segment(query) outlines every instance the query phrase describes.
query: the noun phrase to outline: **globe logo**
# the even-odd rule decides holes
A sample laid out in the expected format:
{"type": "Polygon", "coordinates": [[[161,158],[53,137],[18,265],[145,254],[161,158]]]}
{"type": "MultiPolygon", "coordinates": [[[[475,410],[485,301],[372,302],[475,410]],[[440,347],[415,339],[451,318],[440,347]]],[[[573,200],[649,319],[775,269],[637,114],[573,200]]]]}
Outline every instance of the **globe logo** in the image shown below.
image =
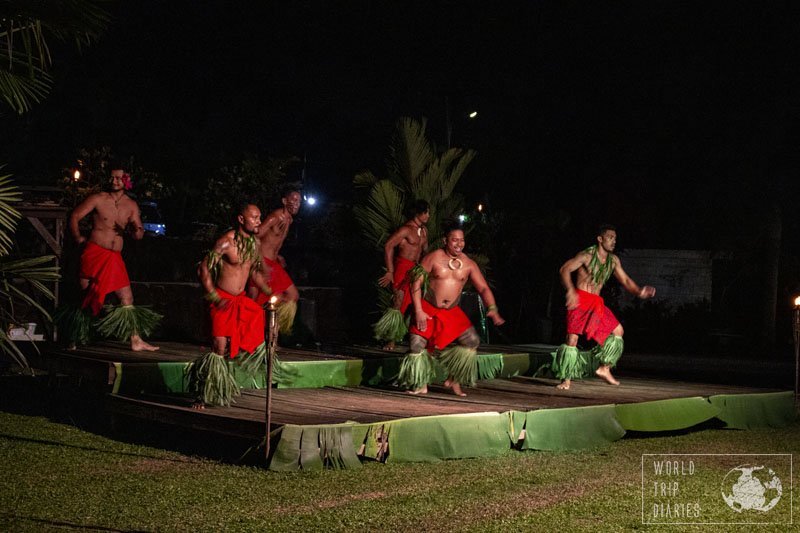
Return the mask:
{"type": "Polygon", "coordinates": [[[734,511],[738,513],[748,510],[766,512],[773,508],[779,501],[782,495],[782,487],[781,480],[772,469],[764,466],[755,466],[744,464],[731,469],[725,476],[721,485],[722,496],[727,505],[734,511]]]}

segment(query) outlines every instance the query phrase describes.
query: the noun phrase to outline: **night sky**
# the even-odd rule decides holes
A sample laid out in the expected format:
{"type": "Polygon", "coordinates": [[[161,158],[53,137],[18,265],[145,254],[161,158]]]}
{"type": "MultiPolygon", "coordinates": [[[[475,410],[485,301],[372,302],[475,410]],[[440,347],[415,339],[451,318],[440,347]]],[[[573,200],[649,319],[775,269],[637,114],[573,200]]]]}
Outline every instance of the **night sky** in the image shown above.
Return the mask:
{"type": "Polygon", "coordinates": [[[380,176],[395,121],[402,116],[427,117],[430,137],[441,146],[445,141],[447,104],[452,114],[453,144],[474,148],[480,153],[461,184],[468,199],[488,198],[494,208],[520,214],[558,208],[570,214],[575,235],[585,240],[599,221],[616,222],[627,244],[642,247],[711,247],[736,238],[729,228],[759,220],[760,209],[775,202],[784,210],[785,237],[797,232],[789,210],[797,200],[796,167],[800,143],[797,24],[800,7],[796,2],[484,2],[445,1],[405,2],[359,1],[230,2],[177,0],[120,2],[112,8],[115,19],[101,42],[80,54],[66,46],[54,45],[55,87],[49,99],[24,117],[4,116],[0,158],[22,183],[53,183],[82,147],[110,145],[118,155],[134,155],[142,165],[180,184],[201,183],[218,169],[248,155],[307,157],[307,179],[327,200],[350,201],[352,175],[367,167],[380,176]],[[472,109],[480,113],[474,121],[465,117],[472,109]]]}

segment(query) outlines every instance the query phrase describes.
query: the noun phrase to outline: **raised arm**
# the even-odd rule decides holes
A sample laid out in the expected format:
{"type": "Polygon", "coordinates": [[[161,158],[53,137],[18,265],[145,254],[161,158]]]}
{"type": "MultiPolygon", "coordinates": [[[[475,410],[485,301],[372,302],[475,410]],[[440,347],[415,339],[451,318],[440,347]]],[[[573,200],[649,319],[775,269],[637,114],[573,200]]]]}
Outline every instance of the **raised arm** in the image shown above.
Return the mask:
{"type": "Polygon", "coordinates": [[[632,280],[623,269],[618,257],[614,256],[615,261],[614,274],[616,278],[626,291],[642,299],[647,299],[653,297],[655,294],[655,288],[647,285],[641,287],[632,280]]]}
{"type": "Polygon", "coordinates": [[[70,232],[74,239],[79,245],[86,241],[86,238],[80,234],[79,223],[82,219],[93,211],[97,204],[98,196],[97,194],[93,194],[88,197],[75,208],[70,216],[69,223],[70,232]]]}
{"type": "Polygon", "coordinates": [[[492,319],[493,323],[498,326],[503,324],[506,321],[499,315],[499,311],[493,294],[480,269],[477,264],[473,260],[470,274],[470,280],[484,302],[487,306],[487,311],[486,316],[492,319]]]}
{"type": "Polygon", "coordinates": [[[386,242],[384,248],[384,258],[386,269],[386,273],[378,279],[378,284],[383,287],[389,286],[393,282],[394,270],[394,256],[396,247],[401,244],[403,240],[406,237],[407,229],[405,225],[390,236],[386,242]]]}

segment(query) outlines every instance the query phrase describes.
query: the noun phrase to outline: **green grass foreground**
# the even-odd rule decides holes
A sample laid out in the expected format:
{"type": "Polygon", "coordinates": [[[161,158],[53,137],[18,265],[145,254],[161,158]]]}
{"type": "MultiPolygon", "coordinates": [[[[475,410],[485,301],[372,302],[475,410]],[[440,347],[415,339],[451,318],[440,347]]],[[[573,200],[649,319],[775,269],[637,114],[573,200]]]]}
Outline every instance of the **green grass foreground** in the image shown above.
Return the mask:
{"type": "MultiPolygon", "coordinates": [[[[331,530],[436,531],[544,531],[660,529],[673,531],[677,526],[642,526],[641,455],[647,453],[793,453],[800,449],[800,424],[782,429],[743,431],[712,429],[666,437],[626,438],[604,450],[571,453],[513,452],[499,458],[449,461],[432,464],[366,464],[359,470],[280,474],[249,466],[238,466],[118,441],[37,416],[0,412],[0,453],[3,458],[3,474],[0,478],[0,531],[96,530],[115,531],[327,531],[331,530]]],[[[691,530],[752,531],[754,526],[693,526],[691,530]]],[[[757,531],[786,531],[790,525],[759,526],[757,531]]],[[[790,482],[784,479],[784,499],[790,496],[790,482]]]]}

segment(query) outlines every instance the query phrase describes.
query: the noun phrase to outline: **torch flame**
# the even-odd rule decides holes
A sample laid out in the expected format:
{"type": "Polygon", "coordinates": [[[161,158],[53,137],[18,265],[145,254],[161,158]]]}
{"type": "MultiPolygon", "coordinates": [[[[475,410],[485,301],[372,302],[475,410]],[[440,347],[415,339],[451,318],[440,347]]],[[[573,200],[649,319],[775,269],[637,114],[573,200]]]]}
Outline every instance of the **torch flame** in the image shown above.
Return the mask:
{"type": "Polygon", "coordinates": [[[794,300],[794,305],[796,308],[800,308],[800,296],[797,296],[794,300]]]}
{"type": "MultiPolygon", "coordinates": [[[[272,296],[269,301],[271,305],[272,304],[276,304],[278,301],[278,297],[276,296],[272,296]]],[[[800,297],[799,298],[800,300],[800,297]]]]}

